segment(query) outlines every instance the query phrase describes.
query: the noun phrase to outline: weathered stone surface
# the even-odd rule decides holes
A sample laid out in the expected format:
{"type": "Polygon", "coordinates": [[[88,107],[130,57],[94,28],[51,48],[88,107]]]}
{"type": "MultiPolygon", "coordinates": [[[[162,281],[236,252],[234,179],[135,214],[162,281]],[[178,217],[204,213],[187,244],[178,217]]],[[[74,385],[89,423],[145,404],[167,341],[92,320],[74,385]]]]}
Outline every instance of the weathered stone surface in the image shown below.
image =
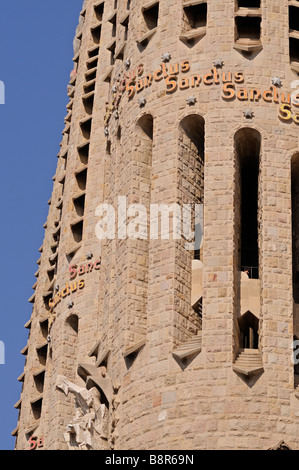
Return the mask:
{"type": "MultiPolygon", "coordinates": [[[[207,1],[207,23],[193,30],[179,0],[159,0],[159,20],[150,30],[141,9],[147,2],[119,2],[115,12],[113,1],[85,0],[75,42],[75,62],[68,87],[68,112],[62,139],[34,294],[27,359],[23,373],[19,378],[24,384],[18,408],[21,412],[15,432],[17,449],[28,449],[30,433],[44,438],[44,448],[51,450],[67,449],[74,444],[77,448],[142,449],[241,449],[299,448],[299,401],[295,386],[291,347],[294,335],[299,337],[298,303],[293,298],[293,281],[291,160],[299,151],[298,125],[291,118],[286,122],[278,117],[283,92],[285,101],[297,77],[295,63],[290,64],[288,1],[263,0],[261,9],[262,40],[235,38],[235,1],[207,1]],[[120,196],[127,196],[126,204],[143,204],[148,210],[151,204],[204,204],[204,243],[195,254],[184,246],[188,239],[167,239],[167,227],[160,229],[158,238],[134,239],[123,236],[102,240],[96,237],[97,207],[105,202],[116,207],[120,196]],[[254,161],[258,152],[258,250],[259,280],[240,285],[241,181],[241,163],[254,161]],[[263,372],[248,379],[232,370],[242,347],[241,326],[254,344],[256,334],[263,372]],[[76,279],[70,279],[70,268],[101,260],[97,268],[82,268],[76,279]],[[80,401],[79,409],[76,398],[96,391],[96,408],[80,401]],[[239,96],[223,97],[223,86],[230,83],[239,96]],[[173,351],[182,352],[186,346],[186,360],[183,364],[174,358],[173,351]],[[57,389],[57,379],[65,376],[67,393],[57,389]],[[105,440],[96,428],[101,418],[105,418],[105,440]],[[101,384],[109,382],[104,378],[111,380],[109,392],[101,393],[101,384]],[[59,295],[54,307],[49,309],[49,297],[59,295]],[[200,337],[200,347],[194,349],[193,339],[200,337]],[[125,73],[131,90],[124,90],[125,73]],[[83,364],[85,372],[78,375],[78,364],[83,364]],[[254,113],[247,118],[243,114],[247,109],[254,113]],[[260,149],[253,145],[260,135],[260,149]],[[58,294],[52,290],[55,284],[60,286],[58,294]],[[45,366],[45,374],[36,375],[45,366]]],[[[144,234],[148,227],[145,223],[140,229],[144,234]]],[[[292,115],[299,111],[292,105],[292,115]]]]}

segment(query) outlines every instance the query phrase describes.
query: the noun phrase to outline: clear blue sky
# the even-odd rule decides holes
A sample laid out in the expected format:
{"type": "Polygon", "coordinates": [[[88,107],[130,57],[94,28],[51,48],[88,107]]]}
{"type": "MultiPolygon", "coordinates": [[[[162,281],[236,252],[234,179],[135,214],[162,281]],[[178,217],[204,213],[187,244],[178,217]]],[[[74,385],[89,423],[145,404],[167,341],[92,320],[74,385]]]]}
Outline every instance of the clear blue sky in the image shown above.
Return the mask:
{"type": "Polygon", "coordinates": [[[36,262],[40,255],[38,250],[43,241],[44,233],[43,225],[47,217],[48,207],[47,203],[52,191],[52,177],[55,171],[66,111],[65,107],[68,101],[66,89],[72,67],[73,48],[72,44],[83,0],[52,0],[48,2],[41,0],[16,0],[1,3],[0,30],[0,80],[5,82],[6,90],[6,104],[0,106],[0,115],[1,195],[0,199],[1,209],[1,266],[0,291],[1,299],[0,338],[6,345],[6,365],[0,365],[0,450],[14,449],[14,439],[10,434],[17,424],[18,413],[13,406],[19,399],[21,387],[17,379],[24,369],[24,357],[19,353],[27,343],[28,331],[23,327],[31,315],[32,308],[27,299],[33,294],[32,287],[35,282],[34,274],[37,269],[36,262]]]}

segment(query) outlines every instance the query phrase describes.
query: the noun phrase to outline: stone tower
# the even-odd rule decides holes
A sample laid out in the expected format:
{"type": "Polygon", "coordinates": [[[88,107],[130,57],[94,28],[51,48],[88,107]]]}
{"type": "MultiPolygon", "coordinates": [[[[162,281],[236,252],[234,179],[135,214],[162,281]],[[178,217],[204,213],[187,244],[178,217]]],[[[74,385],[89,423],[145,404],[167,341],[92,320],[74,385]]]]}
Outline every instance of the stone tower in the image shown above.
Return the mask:
{"type": "Polygon", "coordinates": [[[30,332],[27,346],[21,351],[26,357],[24,372],[18,380],[24,383],[20,400],[15,406],[20,411],[16,431],[16,449],[151,449],[299,449],[299,373],[293,341],[299,339],[299,2],[295,0],[104,0],[85,0],[74,42],[74,66],[68,88],[69,101],[48,216],[34,288],[32,315],[26,326],[30,332]],[[172,223],[190,218],[192,232],[196,224],[195,211],[204,206],[204,235],[202,245],[190,247],[191,234],[172,230],[172,223]],[[168,215],[170,231],[157,220],[168,215]],[[158,207],[158,219],[143,217],[158,207]]]}

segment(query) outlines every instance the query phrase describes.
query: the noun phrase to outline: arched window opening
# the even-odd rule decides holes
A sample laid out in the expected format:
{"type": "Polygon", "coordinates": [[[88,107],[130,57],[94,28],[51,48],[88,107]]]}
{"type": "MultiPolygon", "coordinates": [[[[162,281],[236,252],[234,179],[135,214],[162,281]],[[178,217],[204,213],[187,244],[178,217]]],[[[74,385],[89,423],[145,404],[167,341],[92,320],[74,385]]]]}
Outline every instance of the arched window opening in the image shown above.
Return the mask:
{"type": "Polygon", "coordinates": [[[67,324],[71,329],[74,333],[78,334],[79,328],[79,320],[77,315],[73,314],[68,317],[66,321],[67,324]]]}

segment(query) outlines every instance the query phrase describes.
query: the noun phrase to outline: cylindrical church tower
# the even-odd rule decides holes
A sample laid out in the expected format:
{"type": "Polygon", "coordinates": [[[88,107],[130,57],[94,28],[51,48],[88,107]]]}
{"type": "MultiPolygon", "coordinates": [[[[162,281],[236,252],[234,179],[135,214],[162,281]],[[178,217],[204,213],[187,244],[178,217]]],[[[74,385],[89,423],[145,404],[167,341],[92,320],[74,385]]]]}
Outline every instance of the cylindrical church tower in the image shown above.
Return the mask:
{"type": "Polygon", "coordinates": [[[21,398],[15,407],[19,409],[19,421],[15,432],[17,449],[171,450],[176,449],[299,449],[299,367],[293,350],[299,337],[299,2],[295,0],[104,0],[85,0],[74,42],[74,68],[68,88],[69,101],[51,200],[32,299],[33,312],[26,326],[30,331],[28,343],[22,352],[26,357],[21,398]]]}

